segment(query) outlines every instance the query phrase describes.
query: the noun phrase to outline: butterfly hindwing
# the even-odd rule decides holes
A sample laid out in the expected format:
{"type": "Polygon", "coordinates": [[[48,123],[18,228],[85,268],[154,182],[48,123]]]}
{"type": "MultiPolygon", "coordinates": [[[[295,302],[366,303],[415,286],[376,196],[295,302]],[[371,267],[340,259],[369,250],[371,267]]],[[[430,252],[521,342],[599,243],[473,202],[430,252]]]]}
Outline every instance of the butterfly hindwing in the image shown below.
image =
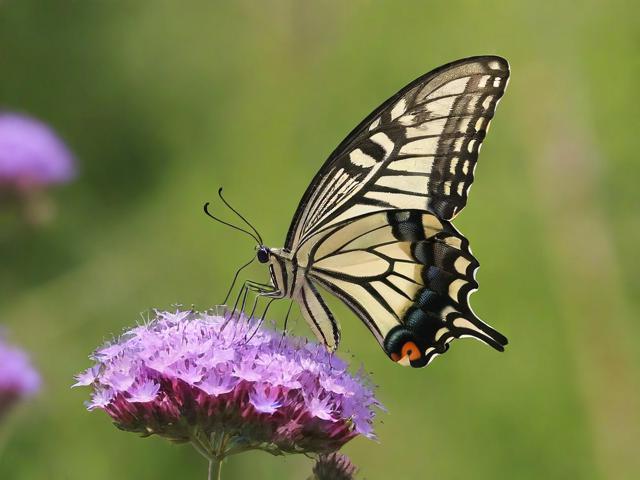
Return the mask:
{"type": "Polygon", "coordinates": [[[436,355],[445,352],[451,339],[470,336],[501,350],[508,340],[476,317],[468,303],[469,294],[478,287],[474,277],[479,264],[471,253],[466,239],[447,221],[427,212],[415,210],[396,210],[369,214],[332,226],[317,234],[312,248],[304,253],[307,263],[308,277],[342,300],[362,319],[392,359],[416,367],[426,366],[436,355]]]}
{"type": "Polygon", "coordinates": [[[411,209],[428,211],[445,220],[450,220],[465,206],[480,148],[498,101],[504,93],[509,75],[508,63],[500,57],[486,56],[459,60],[439,68],[417,79],[388,100],[364,120],[334,151],[318,173],[305,193],[289,230],[285,248],[292,252],[315,233],[331,224],[337,224],[346,219],[384,210],[411,209]]]}
{"type": "Polygon", "coordinates": [[[324,344],[330,351],[334,351],[338,346],[340,339],[340,329],[333,315],[320,295],[312,281],[306,280],[301,286],[295,298],[300,306],[301,311],[303,316],[314,333],[324,344]]]}

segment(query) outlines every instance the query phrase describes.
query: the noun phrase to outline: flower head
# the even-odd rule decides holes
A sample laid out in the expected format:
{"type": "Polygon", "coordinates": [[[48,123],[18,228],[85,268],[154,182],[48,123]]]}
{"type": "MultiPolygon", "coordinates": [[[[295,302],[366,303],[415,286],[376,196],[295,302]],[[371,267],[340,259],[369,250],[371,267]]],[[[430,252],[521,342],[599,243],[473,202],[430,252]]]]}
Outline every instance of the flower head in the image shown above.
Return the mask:
{"type": "Polygon", "coordinates": [[[346,455],[335,452],[330,454],[323,454],[319,456],[313,470],[313,475],[310,480],[352,480],[357,472],[357,468],[346,455]]]}
{"type": "Polygon", "coordinates": [[[37,120],[20,114],[0,112],[0,185],[5,184],[18,187],[32,185],[40,185],[65,182],[71,179],[74,175],[74,161],[72,155],[64,144],[48,126],[37,120]]]}
{"type": "Polygon", "coordinates": [[[120,429],[147,435],[156,434],[179,442],[191,442],[202,452],[219,458],[248,449],[262,449],[275,454],[300,452],[311,453],[333,452],[359,434],[373,438],[372,424],[376,408],[381,407],[362,373],[351,375],[346,363],[329,353],[321,346],[302,338],[287,336],[260,326],[258,322],[244,318],[228,320],[214,314],[182,311],[172,312],[156,312],[153,321],[128,331],[116,341],[100,348],[92,355],[95,365],[76,377],[76,386],[92,385],[93,393],[87,408],[104,410],[120,429]]]}
{"type": "Polygon", "coordinates": [[[25,352],[15,347],[10,346],[6,344],[0,335],[0,417],[2,417],[15,402],[23,398],[30,397],[38,391],[40,384],[40,377],[31,364],[25,352]]]}

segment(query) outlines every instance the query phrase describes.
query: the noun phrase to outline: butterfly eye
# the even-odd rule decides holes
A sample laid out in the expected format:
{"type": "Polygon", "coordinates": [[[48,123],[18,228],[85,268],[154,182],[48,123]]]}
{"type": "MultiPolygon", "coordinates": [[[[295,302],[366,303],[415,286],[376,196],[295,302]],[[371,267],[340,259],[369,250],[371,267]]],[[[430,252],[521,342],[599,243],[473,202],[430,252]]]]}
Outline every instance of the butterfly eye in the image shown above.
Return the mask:
{"type": "Polygon", "coordinates": [[[257,252],[257,258],[260,263],[267,263],[269,259],[269,252],[267,248],[265,247],[260,247],[257,252]]]}

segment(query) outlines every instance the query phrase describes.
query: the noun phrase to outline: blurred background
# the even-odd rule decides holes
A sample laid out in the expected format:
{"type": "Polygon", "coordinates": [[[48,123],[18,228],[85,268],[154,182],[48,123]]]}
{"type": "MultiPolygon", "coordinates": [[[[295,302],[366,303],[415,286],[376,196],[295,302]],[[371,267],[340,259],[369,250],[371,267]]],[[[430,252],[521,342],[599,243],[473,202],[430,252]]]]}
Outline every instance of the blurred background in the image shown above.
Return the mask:
{"type": "MultiPolygon", "coordinates": [[[[482,286],[472,301],[476,313],[510,338],[508,350],[501,355],[476,342],[461,341],[425,370],[402,369],[388,360],[362,324],[334,299],[329,300],[343,326],[342,354],[371,371],[388,414],[379,415],[378,443],[358,438],[344,448],[366,479],[407,478],[640,479],[640,381],[638,244],[640,240],[637,143],[640,10],[634,2],[364,1],[285,2],[53,1],[0,1],[0,107],[33,115],[54,127],[77,157],[77,180],[49,192],[57,213],[51,221],[37,229],[9,215],[0,215],[0,321],[12,341],[28,350],[43,376],[43,390],[2,425],[1,479],[205,478],[205,462],[189,446],[175,446],[159,438],[142,439],[115,429],[104,412],[85,412],[88,389],[70,389],[73,375],[89,366],[88,354],[98,345],[140,320],[151,307],[167,308],[177,303],[204,309],[221,301],[235,269],[254,254],[250,240],[207,219],[200,208],[223,185],[230,201],[256,223],[268,245],[281,246],[297,203],[317,169],[342,138],[372,109],[418,75],[459,57],[495,53],[511,61],[512,77],[482,151],[470,203],[455,223],[469,238],[482,267],[477,278],[482,286]]],[[[313,463],[303,456],[279,458],[251,452],[226,461],[222,478],[304,479],[313,463]]],[[[257,265],[248,275],[263,280],[267,274],[257,265]]],[[[295,332],[309,333],[300,318],[295,332]]]]}

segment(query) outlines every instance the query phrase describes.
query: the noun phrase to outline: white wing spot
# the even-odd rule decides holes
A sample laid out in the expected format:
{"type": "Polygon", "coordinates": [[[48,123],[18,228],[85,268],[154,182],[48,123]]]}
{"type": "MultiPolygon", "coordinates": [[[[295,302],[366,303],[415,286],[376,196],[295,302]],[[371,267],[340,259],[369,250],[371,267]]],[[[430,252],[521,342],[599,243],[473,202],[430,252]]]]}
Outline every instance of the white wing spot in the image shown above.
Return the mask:
{"type": "Polygon", "coordinates": [[[488,110],[489,109],[494,97],[491,95],[490,95],[486,97],[482,104],[482,107],[486,110],[488,110]]]}
{"type": "Polygon", "coordinates": [[[468,171],[469,163],[469,161],[465,160],[462,165],[462,171],[464,175],[467,175],[468,171]]]}
{"type": "Polygon", "coordinates": [[[463,118],[465,119],[461,119],[457,127],[457,130],[460,132],[466,132],[468,128],[468,126],[471,120],[471,118],[463,118]]]}
{"type": "Polygon", "coordinates": [[[450,246],[460,250],[462,245],[462,240],[459,238],[450,236],[445,239],[445,243],[450,246]]]}
{"type": "Polygon", "coordinates": [[[393,141],[385,134],[380,132],[370,137],[370,140],[381,146],[385,151],[385,159],[393,151],[394,145],[393,141]]]}
{"type": "Polygon", "coordinates": [[[493,82],[493,86],[494,88],[498,88],[499,87],[501,83],[501,79],[500,77],[496,77],[493,82]]]}
{"type": "Polygon", "coordinates": [[[454,263],[454,267],[457,272],[461,274],[465,274],[467,269],[471,262],[471,261],[464,257],[461,256],[456,259],[454,263]]]}
{"type": "Polygon", "coordinates": [[[354,165],[365,168],[370,168],[376,164],[376,160],[372,157],[366,154],[359,148],[351,152],[349,155],[350,160],[354,165]]]}
{"type": "Polygon", "coordinates": [[[451,160],[450,167],[449,165],[449,170],[451,174],[455,174],[455,170],[459,160],[457,157],[453,157],[451,160]]]}
{"type": "Polygon", "coordinates": [[[464,182],[460,182],[458,185],[457,190],[458,196],[463,196],[464,186],[465,188],[465,184],[464,182]]]}
{"type": "Polygon", "coordinates": [[[369,131],[373,130],[379,126],[380,122],[380,118],[377,118],[376,120],[372,122],[369,128],[369,131]]]}
{"type": "Polygon", "coordinates": [[[460,289],[466,284],[468,283],[466,280],[462,279],[455,279],[449,286],[448,293],[451,298],[457,302],[460,289]]]}
{"type": "Polygon", "coordinates": [[[487,75],[483,75],[485,76],[482,76],[478,83],[478,87],[481,88],[487,87],[486,86],[491,76],[487,75]]]}
{"type": "MultiPolygon", "coordinates": [[[[434,339],[437,342],[443,335],[449,331],[446,327],[441,327],[436,333],[434,339]]],[[[425,354],[428,354],[429,351],[434,350],[434,347],[431,347],[426,350],[425,354]]]]}
{"type": "Polygon", "coordinates": [[[474,152],[474,148],[477,141],[474,137],[473,139],[470,140],[467,146],[467,149],[469,153],[473,153],[474,152]]]}
{"type": "Polygon", "coordinates": [[[494,60],[488,63],[488,67],[493,70],[500,70],[500,64],[499,62],[494,60]]]}
{"type": "Polygon", "coordinates": [[[485,117],[480,117],[476,122],[475,127],[474,127],[477,132],[481,131],[484,127],[485,119],[485,117]]]}

